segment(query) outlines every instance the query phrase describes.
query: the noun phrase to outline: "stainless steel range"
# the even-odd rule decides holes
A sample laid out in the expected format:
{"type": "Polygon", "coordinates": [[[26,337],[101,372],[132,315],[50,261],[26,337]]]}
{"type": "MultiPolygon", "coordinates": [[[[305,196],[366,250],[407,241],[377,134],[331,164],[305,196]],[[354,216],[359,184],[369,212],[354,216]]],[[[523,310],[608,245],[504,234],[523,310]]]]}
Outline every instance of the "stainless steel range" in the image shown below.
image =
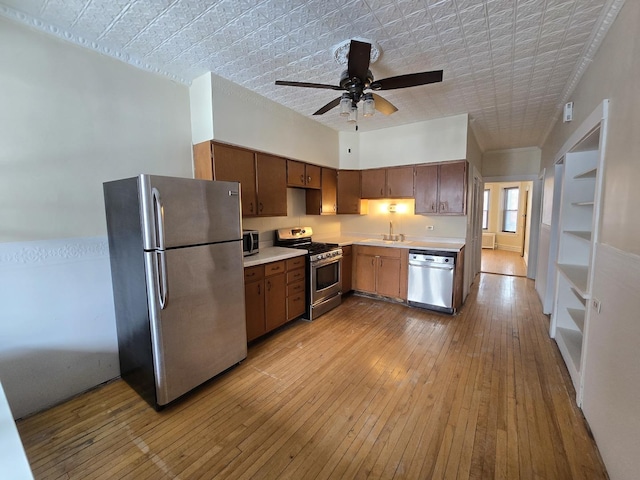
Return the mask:
{"type": "Polygon", "coordinates": [[[306,262],[307,283],[306,288],[306,319],[313,320],[340,304],[342,291],[342,249],[334,244],[312,242],[312,227],[293,227],[276,230],[276,245],[284,247],[307,249],[306,262]]]}

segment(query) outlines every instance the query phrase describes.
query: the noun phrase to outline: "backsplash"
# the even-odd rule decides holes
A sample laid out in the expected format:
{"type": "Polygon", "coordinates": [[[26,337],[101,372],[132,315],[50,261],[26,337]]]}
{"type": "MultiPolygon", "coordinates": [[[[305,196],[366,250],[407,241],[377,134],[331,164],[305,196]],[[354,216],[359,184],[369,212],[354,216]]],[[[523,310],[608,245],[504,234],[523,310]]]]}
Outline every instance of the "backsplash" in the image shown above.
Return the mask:
{"type": "Polygon", "coordinates": [[[296,226],[309,226],[313,228],[314,236],[325,236],[335,234],[348,234],[357,233],[377,236],[389,233],[389,222],[393,222],[393,233],[405,235],[414,238],[454,238],[465,239],[467,216],[432,216],[414,215],[414,199],[380,200],[368,200],[368,215],[342,215],[332,216],[306,215],[306,199],[305,190],[301,189],[287,188],[288,215],[284,217],[243,218],[243,228],[259,230],[260,234],[260,247],[273,246],[275,229],[296,226]],[[396,213],[389,213],[389,204],[396,204],[396,213]],[[427,226],[433,226],[433,230],[428,230],[427,226]]]}

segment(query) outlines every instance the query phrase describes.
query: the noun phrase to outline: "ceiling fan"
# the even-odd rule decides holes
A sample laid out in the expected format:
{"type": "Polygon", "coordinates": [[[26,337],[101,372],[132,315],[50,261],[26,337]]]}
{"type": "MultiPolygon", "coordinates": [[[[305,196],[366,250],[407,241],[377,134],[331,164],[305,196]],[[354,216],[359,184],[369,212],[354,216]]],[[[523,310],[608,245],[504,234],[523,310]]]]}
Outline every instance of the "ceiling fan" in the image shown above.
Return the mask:
{"type": "Polygon", "coordinates": [[[342,73],[339,85],[277,80],[276,85],[337,90],[347,91],[318,110],[312,115],[322,115],[340,104],[341,115],[349,115],[351,120],[353,115],[357,120],[357,103],[363,99],[363,116],[372,116],[375,109],[386,115],[390,115],[398,110],[393,104],[382,97],[369,91],[390,90],[441,82],[443,78],[443,70],[400,75],[379,80],[375,80],[369,68],[371,51],[371,44],[356,40],[351,40],[349,49],[347,69],[342,73]]]}

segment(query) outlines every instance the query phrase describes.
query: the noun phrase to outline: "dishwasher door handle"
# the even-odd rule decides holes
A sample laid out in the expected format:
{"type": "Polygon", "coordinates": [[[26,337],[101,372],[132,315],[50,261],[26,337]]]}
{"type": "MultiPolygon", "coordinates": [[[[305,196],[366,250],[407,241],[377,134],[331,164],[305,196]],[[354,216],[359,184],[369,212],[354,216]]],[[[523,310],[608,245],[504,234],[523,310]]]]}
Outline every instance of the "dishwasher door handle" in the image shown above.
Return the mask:
{"type": "Polygon", "coordinates": [[[454,266],[453,265],[441,266],[431,263],[417,263],[409,262],[409,266],[413,267],[424,268],[429,268],[434,269],[443,270],[447,271],[454,270],[454,266]]]}

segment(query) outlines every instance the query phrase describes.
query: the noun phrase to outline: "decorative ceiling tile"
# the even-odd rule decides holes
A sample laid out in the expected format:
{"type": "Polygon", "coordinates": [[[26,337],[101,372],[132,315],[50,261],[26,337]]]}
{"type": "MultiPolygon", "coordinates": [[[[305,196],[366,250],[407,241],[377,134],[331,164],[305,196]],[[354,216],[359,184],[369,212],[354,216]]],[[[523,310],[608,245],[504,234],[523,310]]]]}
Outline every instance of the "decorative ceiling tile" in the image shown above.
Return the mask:
{"type": "MultiPolygon", "coordinates": [[[[443,68],[444,83],[380,93],[400,109],[392,116],[376,115],[359,123],[360,132],[461,113],[469,113],[482,148],[489,149],[540,145],[586,65],[583,55],[596,49],[624,0],[287,0],[37,0],[0,0],[0,14],[137,66],[187,83],[208,70],[261,94],[306,116],[333,98],[336,92],[273,85],[276,79],[336,84],[344,67],[333,61],[332,48],[341,41],[358,36],[377,41],[383,53],[371,68],[377,78],[443,68]]],[[[337,130],[353,130],[341,117],[333,112],[311,118],[337,130]]]]}

